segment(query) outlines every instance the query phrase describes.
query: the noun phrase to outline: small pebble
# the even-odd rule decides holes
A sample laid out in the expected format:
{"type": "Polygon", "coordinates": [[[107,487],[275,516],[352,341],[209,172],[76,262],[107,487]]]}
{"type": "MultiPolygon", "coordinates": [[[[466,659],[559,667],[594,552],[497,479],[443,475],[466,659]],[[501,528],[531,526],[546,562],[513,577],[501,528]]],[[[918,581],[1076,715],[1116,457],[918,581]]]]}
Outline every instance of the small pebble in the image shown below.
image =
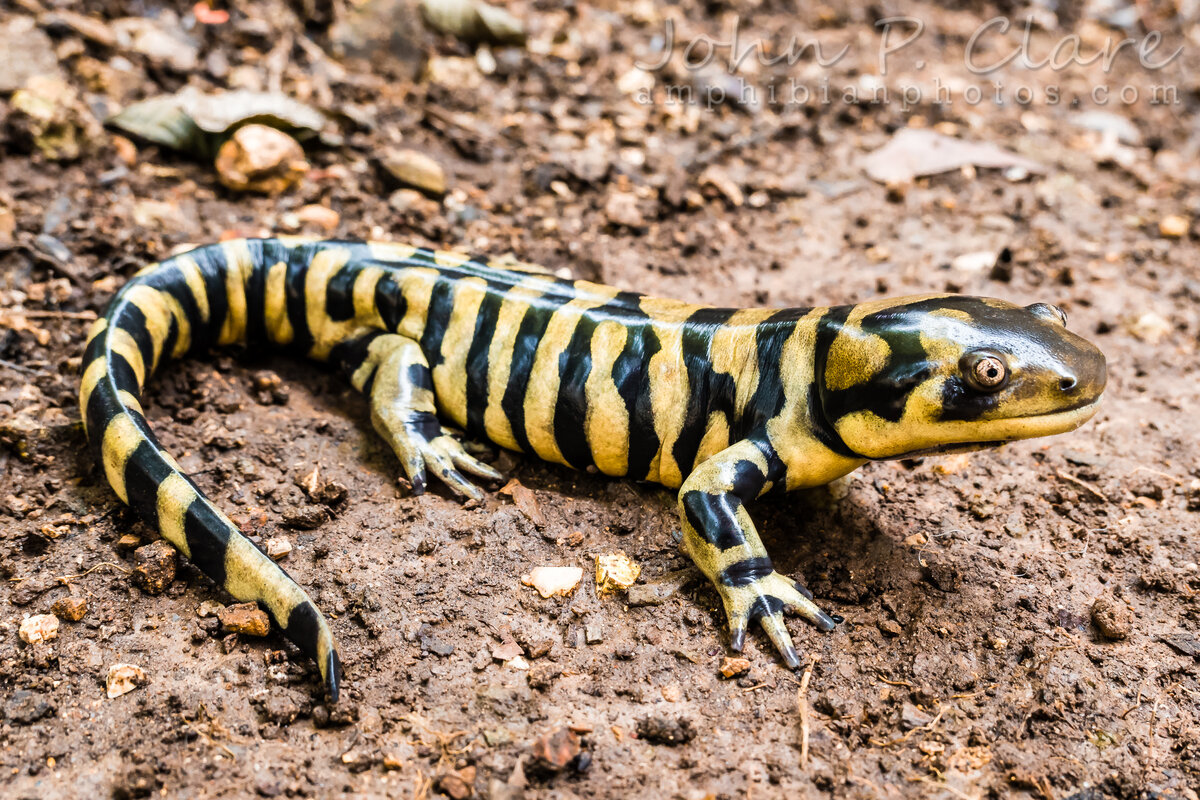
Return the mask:
{"type": "Polygon", "coordinates": [[[751,668],[751,664],[749,660],[741,657],[724,657],[719,667],[719,672],[724,678],[729,679],[737,677],[748,673],[751,668]]]}
{"type": "Polygon", "coordinates": [[[1162,219],[1159,224],[1159,231],[1162,236],[1170,238],[1181,238],[1187,234],[1189,225],[1187,219],[1180,215],[1171,215],[1162,219]]]}
{"type": "Polygon", "coordinates": [[[641,567],[622,551],[616,553],[596,555],[596,581],[598,593],[602,595],[615,592],[628,590],[637,580],[641,572],[641,567]]]}
{"type": "Polygon", "coordinates": [[[88,604],[86,598],[71,596],[58,599],[53,603],[52,610],[54,615],[61,619],[73,622],[78,622],[85,616],[88,609],[88,604]]]}
{"type": "Polygon", "coordinates": [[[269,616],[254,603],[241,603],[227,606],[217,613],[225,632],[260,637],[267,635],[270,629],[269,616]]]}
{"type": "Polygon", "coordinates": [[[261,124],[249,124],[240,128],[219,149],[215,164],[220,182],[229,189],[274,195],[282,193],[299,182],[309,169],[303,149],[295,139],[279,130],[261,124]]]}
{"type": "Polygon", "coordinates": [[[402,185],[411,187],[432,195],[444,195],[447,187],[445,172],[442,167],[430,157],[414,150],[403,149],[391,152],[383,158],[382,165],[389,175],[402,185]]]}
{"type": "Polygon", "coordinates": [[[1126,639],[1131,631],[1132,627],[1132,615],[1127,606],[1108,597],[1101,597],[1094,602],[1091,609],[1091,618],[1096,627],[1105,638],[1117,641],[1126,639]]]}
{"type": "Polygon", "coordinates": [[[106,679],[107,697],[112,699],[128,693],[147,682],[147,676],[144,670],[135,664],[119,663],[110,667],[106,679]]]}
{"type": "Polygon", "coordinates": [[[293,548],[289,540],[284,537],[272,537],[265,542],[265,550],[267,554],[272,560],[277,561],[282,560],[290,554],[293,548]]]}
{"type": "Polygon", "coordinates": [[[138,548],[134,553],[136,565],[133,571],[134,582],[144,591],[152,595],[162,594],[175,578],[177,569],[177,552],[167,541],[159,540],[138,548]]]}
{"type": "Polygon", "coordinates": [[[522,584],[535,588],[543,598],[548,598],[558,595],[568,595],[572,593],[581,579],[583,571],[580,567],[537,567],[521,578],[522,584]]]}
{"type": "Polygon", "coordinates": [[[19,637],[28,644],[36,644],[54,639],[58,636],[59,620],[55,615],[40,614],[27,617],[21,622],[19,629],[19,637]]]}

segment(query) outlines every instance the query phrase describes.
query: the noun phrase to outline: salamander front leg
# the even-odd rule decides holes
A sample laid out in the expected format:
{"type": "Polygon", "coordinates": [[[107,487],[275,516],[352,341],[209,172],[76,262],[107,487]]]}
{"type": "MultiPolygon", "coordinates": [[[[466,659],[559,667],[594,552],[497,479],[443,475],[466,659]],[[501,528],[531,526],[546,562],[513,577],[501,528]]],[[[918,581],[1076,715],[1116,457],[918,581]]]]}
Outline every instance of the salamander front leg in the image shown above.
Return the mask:
{"type": "Polygon", "coordinates": [[[374,427],[392,447],[412,484],[414,494],[421,495],[427,486],[427,473],[431,472],[458,495],[475,500],[483,499],[483,492],[466,478],[463,473],[488,480],[502,480],[500,473],[466,453],[460,440],[444,429],[437,417],[431,372],[418,343],[400,335],[389,334],[376,337],[371,342],[365,359],[351,379],[362,390],[370,383],[371,416],[374,427]]]}
{"type": "Polygon", "coordinates": [[[683,528],[683,549],[715,586],[721,598],[729,621],[732,649],[741,652],[750,622],[758,620],[790,668],[800,667],[800,661],[784,622],[784,611],[794,612],[826,631],[834,629],[835,622],[812,602],[812,594],[799,583],[776,571],[743,504],[771,488],[768,480],[769,464],[762,445],[743,440],[699,465],[684,482],[679,493],[680,514],[683,528]]]}

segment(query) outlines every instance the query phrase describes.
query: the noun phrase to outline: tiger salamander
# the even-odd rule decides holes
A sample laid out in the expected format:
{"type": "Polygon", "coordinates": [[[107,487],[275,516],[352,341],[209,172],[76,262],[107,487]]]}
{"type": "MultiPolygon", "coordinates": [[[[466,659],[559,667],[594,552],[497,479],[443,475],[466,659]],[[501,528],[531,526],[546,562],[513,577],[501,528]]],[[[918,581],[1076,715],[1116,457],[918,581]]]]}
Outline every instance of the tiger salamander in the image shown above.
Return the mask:
{"type": "Polygon", "coordinates": [[[970,450],[1072,430],[1095,414],[1106,380],[1105,358],[1094,345],[1067,330],[1064,312],[1043,302],[1023,307],[999,300],[955,295],[925,295],[822,308],[740,309],[703,306],[554,277],[543,270],[399,244],[271,238],[207,245],[144,268],[123,287],[91,330],[82,364],[80,403],[89,440],[116,495],[238,601],[257,601],[289,639],[316,661],[332,699],[337,697],[341,669],[330,627],[303,589],[246,538],[164,451],[148,426],[139,400],[148,378],[169,359],[233,343],[276,346],[337,367],[370,401],[372,424],[391,446],[416,495],[434,478],[465,499],[483,497],[473,480],[497,481],[501,474],[464,450],[462,435],[561,464],[677,488],[683,549],[716,588],[728,617],[732,649],[741,651],[749,625],[757,620],[790,668],[800,663],[783,616],[795,612],[824,631],[835,625],[800,582],[775,570],[745,505],[759,496],[827,483],[870,461],[970,450]]]}

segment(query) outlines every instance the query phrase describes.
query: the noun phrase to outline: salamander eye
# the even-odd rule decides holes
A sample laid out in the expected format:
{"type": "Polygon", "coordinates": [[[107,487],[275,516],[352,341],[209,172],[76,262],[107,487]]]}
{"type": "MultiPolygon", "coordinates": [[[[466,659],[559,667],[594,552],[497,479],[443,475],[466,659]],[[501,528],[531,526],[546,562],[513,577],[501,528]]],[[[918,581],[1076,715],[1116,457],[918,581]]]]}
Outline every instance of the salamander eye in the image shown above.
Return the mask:
{"type": "Polygon", "coordinates": [[[1009,371],[1005,362],[998,355],[987,352],[975,352],[965,355],[962,365],[964,375],[968,383],[974,388],[981,391],[992,392],[999,391],[1008,383],[1009,371]]]}
{"type": "Polygon", "coordinates": [[[1063,309],[1055,305],[1044,303],[1035,303],[1025,307],[1031,312],[1052,322],[1066,326],[1067,322],[1067,315],[1063,309]]]}

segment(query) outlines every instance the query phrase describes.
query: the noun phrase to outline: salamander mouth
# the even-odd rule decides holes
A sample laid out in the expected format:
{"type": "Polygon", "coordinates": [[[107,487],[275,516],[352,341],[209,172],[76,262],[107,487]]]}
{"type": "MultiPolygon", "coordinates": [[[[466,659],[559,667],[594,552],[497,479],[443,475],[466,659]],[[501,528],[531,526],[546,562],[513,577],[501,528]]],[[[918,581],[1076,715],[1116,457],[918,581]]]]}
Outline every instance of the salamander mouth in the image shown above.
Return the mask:
{"type": "Polygon", "coordinates": [[[1013,421],[1025,420],[1029,422],[1028,427],[1020,431],[1018,435],[992,440],[978,440],[943,444],[870,459],[876,461],[884,461],[961,453],[993,448],[1017,440],[1064,433],[1077,428],[1093,416],[1101,401],[1099,397],[1067,408],[1021,418],[1013,421]]]}
{"type": "Polygon", "coordinates": [[[1005,444],[1009,440],[995,440],[993,441],[979,441],[945,444],[909,451],[894,455],[872,459],[876,461],[886,461],[908,459],[962,453],[994,448],[1005,444]]]}

